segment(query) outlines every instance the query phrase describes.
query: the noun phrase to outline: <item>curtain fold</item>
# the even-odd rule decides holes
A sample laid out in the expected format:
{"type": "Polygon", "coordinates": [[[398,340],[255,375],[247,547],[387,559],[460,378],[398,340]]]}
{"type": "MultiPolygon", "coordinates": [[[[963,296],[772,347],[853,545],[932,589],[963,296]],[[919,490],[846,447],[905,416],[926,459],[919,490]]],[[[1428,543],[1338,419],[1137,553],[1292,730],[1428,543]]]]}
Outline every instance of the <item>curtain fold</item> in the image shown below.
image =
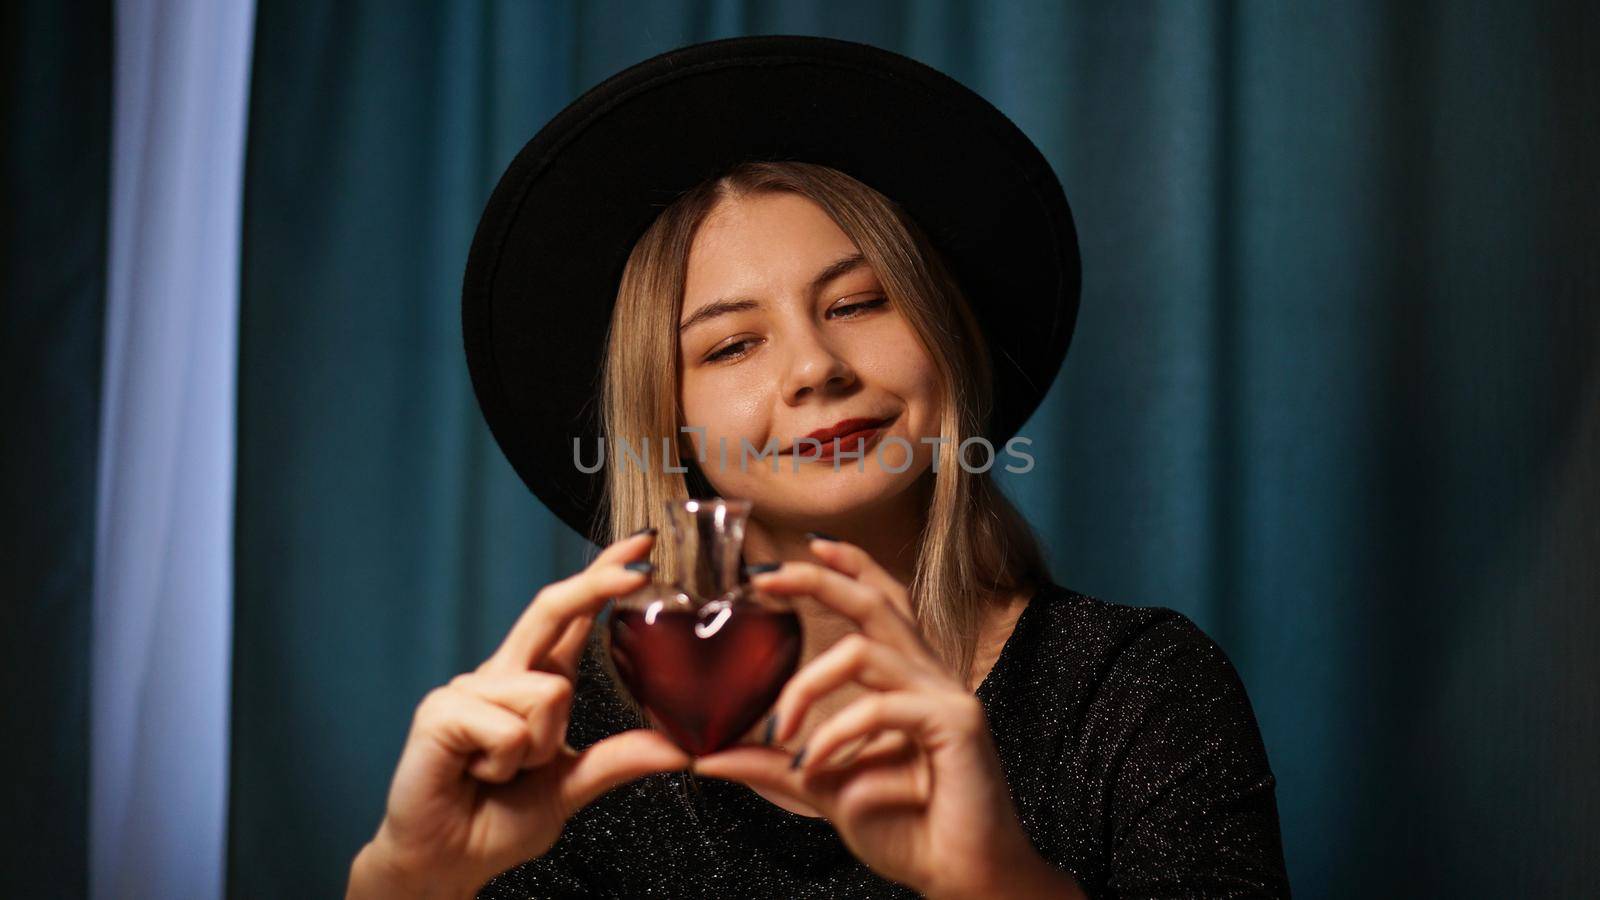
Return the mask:
{"type": "Polygon", "coordinates": [[[223,891],[233,573],[232,541],[240,199],[253,7],[249,4],[167,0],[117,3],[109,243],[92,623],[89,893],[96,897],[205,897],[223,891]]]}
{"type": "Polygon", "coordinates": [[[719,3],[346,4],[318,9],[269,0],[260,6],[251,107],[241,333],[230,892],[242,896],[332,893],[375,826],[413,706],[426,690],[483,659],[538,586],[581,565],[584,548],[527,495],[483,429],[466,377],[458,329],[459,279],[483,199],[518,147],[566,102],[616,69],[683,43],[742,33],[803,32],[867,41],[926,60],[991,98],[1037,140],[1060,174],[1076,215],[1086,264],[1083,306],[1072,352],[1047,404],[1027,427],[1038,465],[1005,483],[1043,535],[1060,581],[1109,601],[1174,607],[1192,616],[1229,651],[1253,698],[1273,766],[1296,894],[1586,894],[1600,881],[1593,758],[1600,755],[1592,645],[1600,633],[1596,347],[1600,325],[1593,238],[1598,232],[1595,13],[1578,5],[1171,5],[719,3]]]}
{"type": "Polygon", "coordinates": [[[111,111],[111,3],[63,5],[46,0],[0,4],[0,334],[0,574],[0,765],[9,774],[0,793],[0,891],[11,896],[81,896],[87,889],[89,644],[98,426],[105,281],[111,111]]]}

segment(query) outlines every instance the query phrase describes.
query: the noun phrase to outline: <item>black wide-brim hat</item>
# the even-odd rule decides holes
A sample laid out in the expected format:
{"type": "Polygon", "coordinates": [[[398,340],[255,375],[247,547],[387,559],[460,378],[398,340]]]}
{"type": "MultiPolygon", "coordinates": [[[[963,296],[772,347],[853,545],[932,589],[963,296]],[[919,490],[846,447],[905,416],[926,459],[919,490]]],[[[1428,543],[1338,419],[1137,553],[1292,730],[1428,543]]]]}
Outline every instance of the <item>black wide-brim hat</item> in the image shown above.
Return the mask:
{"type": "Polygon", "coordinates": [[[1041,152],[1005,115],[974,92],[924,64],[872,46],[817,37],[763,36],[712,41],[658,55],[612,76],[574,101],[535,135],[512,161],[488,201],[470,251],[463,287],[463,337],[473,388],[492,433],[523,482],[562,520],[589,538],[604,542],[604,470],[585,475],[574,461],[574,439],[591,465],[602,433],[599,402],[607,330],[623,267],[636,241],[669,203],[694,185],[746,160],[799,160],[837,168],[895,201],[918,223],[944,257],[983,330],[994,366],[994,396],[987,436],[998,449],[1038,407],[1065,357],[1076,319],[1082,275],[1075,228],[1061,185],[1041,152]]]}

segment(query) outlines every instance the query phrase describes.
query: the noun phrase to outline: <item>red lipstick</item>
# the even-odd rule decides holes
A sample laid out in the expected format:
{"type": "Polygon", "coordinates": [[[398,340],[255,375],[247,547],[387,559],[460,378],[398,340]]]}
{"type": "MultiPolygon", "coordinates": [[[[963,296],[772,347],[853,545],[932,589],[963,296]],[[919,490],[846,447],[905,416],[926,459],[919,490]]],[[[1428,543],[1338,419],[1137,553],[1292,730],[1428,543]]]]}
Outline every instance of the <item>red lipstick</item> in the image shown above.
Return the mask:
{"type": "Polygon", "coordinates": [[[852,418],[843,420],[825,428],[816,430],[804,436],[825,443],[848,435],[852,433],[877,428],[887,423],[889,419],[852,418]]]}
{"type": "Polygon", "coordinates": [[[883,428],[894,420],[893,416],[886,418],[852,418],[839,421],[828,427],[816,430],[795,441],[796,446],[784,451],[794,454],[800,459],[829,461],[842,452],[865,452],[866,448],[874,443],[883,428]],[[818,441],[821,445],[820,449],[813,449],[808,440],[818,441]]]}

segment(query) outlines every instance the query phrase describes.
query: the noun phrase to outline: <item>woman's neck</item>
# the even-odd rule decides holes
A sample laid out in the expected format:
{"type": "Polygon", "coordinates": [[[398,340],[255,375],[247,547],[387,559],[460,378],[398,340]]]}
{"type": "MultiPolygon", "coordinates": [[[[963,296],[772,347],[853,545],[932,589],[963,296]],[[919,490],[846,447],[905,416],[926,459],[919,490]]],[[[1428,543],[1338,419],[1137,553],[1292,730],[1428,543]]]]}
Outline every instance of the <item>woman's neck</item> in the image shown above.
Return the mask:
{"type": "Polygon", "coordinates": [[[808,532],[818,532],[858,546],[898,581],[909,586],[915,573],[928,506],[930,481],[926,479],[881,506],[854,511],[850,515],[803,522],[774,522],[753,518],[747,526],[745,562],[768,561],[810,560],[808,532]]]}

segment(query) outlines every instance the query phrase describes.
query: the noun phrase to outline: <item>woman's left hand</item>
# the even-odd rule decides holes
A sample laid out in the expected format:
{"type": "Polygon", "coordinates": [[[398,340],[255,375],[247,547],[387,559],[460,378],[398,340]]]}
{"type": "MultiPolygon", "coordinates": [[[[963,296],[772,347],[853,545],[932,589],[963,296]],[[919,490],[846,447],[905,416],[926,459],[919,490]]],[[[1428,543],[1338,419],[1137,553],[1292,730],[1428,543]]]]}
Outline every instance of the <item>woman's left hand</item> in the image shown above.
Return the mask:
{"type": "Polygon", "coordinates": [[[958,681],[921,637],[914,623],[907,590],[858,547],[844,542],[813,540],[810,549],[824,565],[796,561],[752,578],[754,588],[774,595],[809,595],[856,623],[858,629],[815,658],[788,682],[775,704],[773,741],[783,741],[795,731],[813,702],[852,681],[873,690],[821,724],[798,754],[745,744],[696,759],[695,773],[737,781],[811,805],[831,822],[853,854],[883,876],[934,897],[943,896],[1075,895],[1077,884],[1038,855],[1019,824],[980,701],[958,681]],[[837,761],[830,758],[853,743],[860,748],[837,761]]]}

